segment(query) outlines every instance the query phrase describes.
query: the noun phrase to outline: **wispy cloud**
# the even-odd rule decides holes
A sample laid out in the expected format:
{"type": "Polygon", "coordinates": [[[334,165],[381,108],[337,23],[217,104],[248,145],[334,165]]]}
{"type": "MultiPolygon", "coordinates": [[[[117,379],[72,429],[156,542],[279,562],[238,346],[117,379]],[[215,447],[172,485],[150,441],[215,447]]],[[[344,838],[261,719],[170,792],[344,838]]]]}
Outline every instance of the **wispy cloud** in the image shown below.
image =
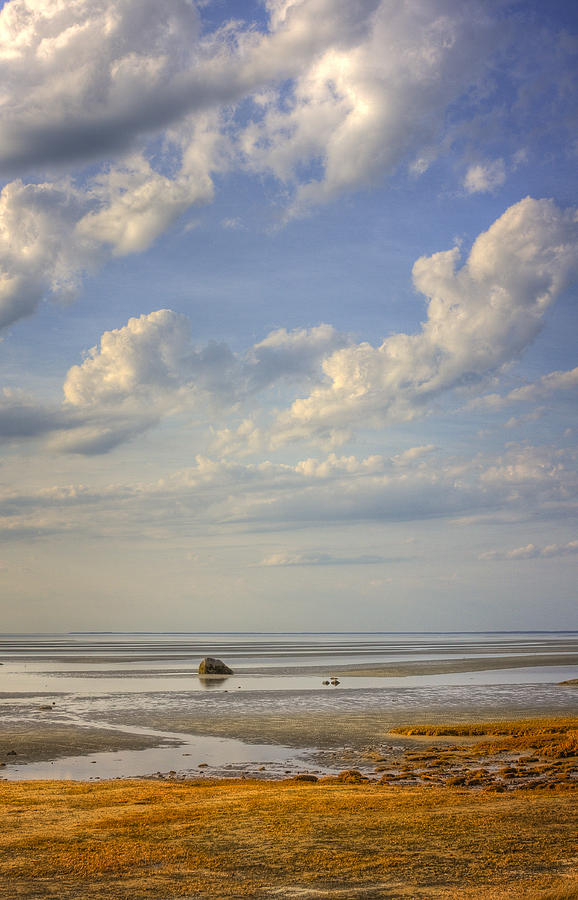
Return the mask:
{"type": "Polygon", "coordinates": [[[353,556],[336,555],[328,552],[310,551],[305,551],[300,553],[276,553],[264,558],[258,565],[262,567],[322,566],[359,565],[376,565],[401,561],[401,558],[390,558],[379,555],[364,554],[353,556]]]}
{"type": "Polygon", "coordinates": [[[534,559],[540,559],[558,557],[578,554],[578,540],[574,540],[562,545],[558,544],[553,544],[542,546],[538,546],[533,543],[507,551],[503,550],[493,550],[480,554],[479,559],[484,560],[506,560],[510,561],[534,559]]]}

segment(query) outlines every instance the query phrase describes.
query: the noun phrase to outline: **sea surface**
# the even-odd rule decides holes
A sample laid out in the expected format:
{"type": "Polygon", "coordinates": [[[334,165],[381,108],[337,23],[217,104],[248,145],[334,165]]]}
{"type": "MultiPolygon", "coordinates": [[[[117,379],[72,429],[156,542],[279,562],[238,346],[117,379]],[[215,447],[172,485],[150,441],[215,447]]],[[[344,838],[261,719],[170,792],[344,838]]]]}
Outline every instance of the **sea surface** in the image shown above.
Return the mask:
{"type": "Polygon", "coordinates": [[[577,691],[560,688],[560,682],[578,677],[578,632],[504,632],[500,633],[461,633],[171,634],[36,634],[0,636],[0,728],[42,722],[73,727],[96,727],[155,737],[161,746],[146,750],[112,751],[35,763],[6,765],[2,770],[3,778],[97,778],[193,771],[206,762],[212,773],[232,774],[275,766],[278,774],[304,769],[307,752],[269,742],[261,744],[243,742],[237,738],[163,731],[146,724],[155,713],[212,717],[246,717],[269,714],[281,715],[380,712],[393,724],[402,720],[416,721],[434,712],[450,720],[477,713],[485,718],[576,713],[577,691]],[[226,679],[203,679],[196,674],[200,660],[207,655],[223,659],[235,673],[226,679]],[[353,674],[355,666],[371,670],[366,674],[353,674]],[[326,682],[338,672],[337,686],[326,682]],[[438,672],[425,671],[435,663],[438,672]]]}

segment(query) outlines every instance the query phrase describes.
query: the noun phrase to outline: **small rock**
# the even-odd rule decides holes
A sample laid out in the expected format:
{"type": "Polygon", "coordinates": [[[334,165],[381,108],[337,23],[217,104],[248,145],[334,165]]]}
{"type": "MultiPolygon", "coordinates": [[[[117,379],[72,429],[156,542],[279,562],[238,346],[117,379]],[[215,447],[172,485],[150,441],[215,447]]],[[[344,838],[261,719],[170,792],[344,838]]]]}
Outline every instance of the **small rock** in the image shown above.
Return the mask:
{"type": "Polygon", "coordinates": [[[316,775],[307,773],[300,773],[295,775],[293,779],[294,781],[313,782],[318,782],[319,779],[316,775]]]}
{"type": "Polygon", "coordinates": [[[210,657],[205,657],[199,665],[198,672],[199,675],[230,675],[234,673],[222,660],[210,657]]]}
{"type": "Polygon", "coordinates": [[[199,764],[198,765],[199,768],[203,768],[208,767],[208,764],[204,762],[203,762],[199,764]]]}

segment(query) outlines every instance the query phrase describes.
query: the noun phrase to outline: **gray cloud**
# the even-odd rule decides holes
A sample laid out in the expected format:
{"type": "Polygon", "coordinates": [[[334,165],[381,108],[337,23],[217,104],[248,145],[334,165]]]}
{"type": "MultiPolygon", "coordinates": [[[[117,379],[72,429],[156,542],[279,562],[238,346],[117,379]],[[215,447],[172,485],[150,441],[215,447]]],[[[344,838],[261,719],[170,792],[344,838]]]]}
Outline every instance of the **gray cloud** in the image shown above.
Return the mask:
{"type": "Polygon", "coordinates": [[[16,443],[29,440],[43,440],[49,448],[57,451],[93,455],[105,453],[122,443],[132,439],[159,422],[160,416],[149,411],[82,410],[65,404],[58,406],[43,406],[33,399],[17,393],[4,392],[0,400],[0,444],[16,443]]]}
{"type": "Polygon", "coordinates": [[[542,401],[559,392],[576,390],[578,386],[578,367],[567,371],[554,371],[543,376],[535,382],[523,385],[510,391],[505,396],[496,393],[484,395],[474,399],[468,404],[468,408],[488,410],[490,411],[503,409],[515,404],[542,401]]]}
{"type": "Polygon", "coordinates": [[[0,80],[12,85],[11,101],[1,109],[0,167],[9,173],[49,164],[81,162],[129,150],[139,136],[161,130],[192,112],[198,113],[236,101],[267,82],[292,76],[328,46],[347,47],[364,37],[379,0],[313,0],[289,4],[273,13],[271,32],[259,34],[253,27],[232,23],[212,34],[202,34],[200,18],[194,5],[184,0],[166,0],[161,7],[152,0],[129,0],[119,5],[108,0],[84,1],[64,7],[46,2],[32,5],[26,0],[12,0],[0,11],[0,80]]]}
{"type": "Polygon", "coordinates": [[[36,438],[54,431],[59,431],[74,428],[77,423],[74,415],[64,409],[44,407],[32,399],[5,391],[3,396],[0,396],[0,441],[9,441],[22,438],[36,438]]]}

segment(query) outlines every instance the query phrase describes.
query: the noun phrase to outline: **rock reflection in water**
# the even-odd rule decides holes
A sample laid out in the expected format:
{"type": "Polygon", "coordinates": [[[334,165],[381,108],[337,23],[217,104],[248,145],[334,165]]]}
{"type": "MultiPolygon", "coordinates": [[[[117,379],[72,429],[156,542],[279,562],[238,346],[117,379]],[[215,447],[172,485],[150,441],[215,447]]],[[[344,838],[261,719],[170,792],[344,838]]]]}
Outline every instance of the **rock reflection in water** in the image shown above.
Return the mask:
{"type": "Polygon", "coordinates": [[[229,676],[225,675],[199,675],[198,678],[199,683],[202,689],[206,690],[221,689],[224,687],[225,683],[229,681],[229,676]]]}

